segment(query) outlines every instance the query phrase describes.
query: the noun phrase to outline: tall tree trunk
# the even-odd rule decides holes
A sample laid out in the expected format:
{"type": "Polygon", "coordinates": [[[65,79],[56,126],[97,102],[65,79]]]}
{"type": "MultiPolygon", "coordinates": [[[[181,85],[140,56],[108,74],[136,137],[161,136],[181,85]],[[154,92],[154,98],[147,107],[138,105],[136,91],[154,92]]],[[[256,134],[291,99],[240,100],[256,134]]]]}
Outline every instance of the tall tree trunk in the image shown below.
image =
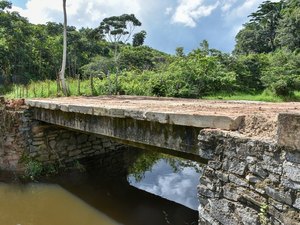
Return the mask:
{"type": "Polygon", "coordinates": [[[61,71],[59,72],[59,76],[63,92],[64,95],[67,96],[69,94],[68,91],[66,84],[65,77],[66,61],[67,55],[67,21],[66,4],[66,0],[63,0],[63,5],[64,21],[64,25],[63,42],[63,55],[61,71]]]}

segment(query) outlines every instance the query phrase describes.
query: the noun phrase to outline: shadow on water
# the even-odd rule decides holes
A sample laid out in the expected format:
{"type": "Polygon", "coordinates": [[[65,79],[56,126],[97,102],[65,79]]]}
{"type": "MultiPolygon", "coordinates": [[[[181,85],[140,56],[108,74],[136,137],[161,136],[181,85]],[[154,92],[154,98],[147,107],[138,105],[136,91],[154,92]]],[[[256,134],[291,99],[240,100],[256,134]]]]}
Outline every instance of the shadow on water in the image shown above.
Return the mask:
{"type": "Polygon", "coordinates": [[[157,225],[170,224],[174,225],[193,224],[197,224],[198,218],[198,212],[190,209],[182,205],[147,192],[132,186],[124,179],[103,179],[103,177],[96,173],[80,174],[74,173],[59,177],[60,178],[53,181],[65,189],[83,200],[88,204],[102,212],[120,223],[126,225],[157,225]]]}

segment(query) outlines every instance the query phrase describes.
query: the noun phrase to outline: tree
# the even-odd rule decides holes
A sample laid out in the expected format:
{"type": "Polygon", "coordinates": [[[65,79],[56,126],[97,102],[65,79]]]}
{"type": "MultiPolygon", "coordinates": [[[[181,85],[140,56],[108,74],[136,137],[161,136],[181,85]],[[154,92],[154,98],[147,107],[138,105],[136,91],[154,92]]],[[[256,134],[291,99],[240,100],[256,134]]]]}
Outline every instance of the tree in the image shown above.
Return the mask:
{"type": "Polygon", "coordinates": [[[258,23],[261,27],[265,34],[267,43],[268,43],[272,51],[275,51],[275,42],[276,30],[279,23],[279,20],[281,16],[281,11],[283,6],[283,2],[282,0],[278,2],[265,1],[259,6],[259,10],[255,12],[250,15],[251,19],[252,20],[249,21],[258,23]]]}
{"type": "Polygon", "coordinates": [[[236,43],[234,51],[235,54],[242,54],[263,53],[267,53],[272,51],[270,47],[266,41],[265,33],[264,33],[259,24],[252,22],[251,23],[247,23],[245,24],[243,29],[239,31],[237,35],[236,36],[236,43]]]}
{"type": "Polygon", "coordinates": [[[133,35],[133,41],[132,45],[135,47],[143,45],[146,37],[146,33],[147,35],[146,31],[142,30],[142,31],[133,35]]]}
{"type": "Polygon", "coordinates": [[[275,43],[276,33],[279,23],[283,6],[283,1],[277,2],[265,1],[260,5],[258,10],[250,15],[250,22],[246,23],[241,31],[237,34],[236,39],[236,44],[234,52],[239,54],[260,53],[266,53],[275,51],[277,47],[275,43]]]}
{"type": "Polygon", "coordinates": [[[65,80],[66,61],[67,55],[67,21],[66,4],[66,0],[63,0],[63,6],[64,20],[64,24],[63,41],[63,54],[61,70],[59,73],[60,84],[61,84],[64,95],[66,95],[67,97],[68,93],[69,95],[65,80]]]}
{"type": "Polygon", "coordinates": [[[7,9],[11,9],[12,4],[11,3],[11,2],[5,0],[1,0],[0,3],[0,11],[2,11],[6,9],[7,7],[7,9]]]}
{"type": "Polygon", "coordinates": [[[114,47],[114,59],[116,72],[115,89],[115,94],[117,94],[118,90],[118,77],[119,67],[118,63],[119,57],[119,44],[122,43],[126,43],[129,39],[137,26],[141,26],[141,22],[136,18],[134,14],[124,14],[120,16],[114,16],[103,19],[103,20],[100,24],[100,25],[97,29],[101,35],[102,37],[106,38],[106,40],[112,43],[114,47]]]}
{"type": "Polygon", "coordinates": [[[300,48],[300,3],[299,1],[295,1],[291,0],[293,1],[287,1],[286,5],[283,11],[282,19],[280,20],[279,25],[277,31],[276,41],[280,47],[286,48],[292,51],[294,51],[300,48]]]}
{"type": "Polygon", "coordinates": [[[175,49],[175,53],[177,57],[184,57],[185,56],[184,49],[183,47],[178,47],[175,49]]]}

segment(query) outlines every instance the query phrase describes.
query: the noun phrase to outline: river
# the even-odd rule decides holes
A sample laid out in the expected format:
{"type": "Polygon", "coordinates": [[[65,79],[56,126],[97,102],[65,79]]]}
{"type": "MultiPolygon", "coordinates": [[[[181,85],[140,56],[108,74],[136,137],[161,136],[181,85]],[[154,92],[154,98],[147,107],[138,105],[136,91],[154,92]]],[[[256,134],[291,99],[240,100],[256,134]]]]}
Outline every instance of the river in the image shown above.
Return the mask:
{"type": "Polygon", "coordinates": [[[54,177],[45,177],[36,182],[22,183],[9,179],[4,173],[0,173],[0,225],[109,225],[113,224],[136,225],[163,225],[167,224],[178,225],[198,225],[198,214],[197,209],[198,205],[196,188],[201,172],[201,167],[195,163],[159,154],[143,152],[137,159],[135,163],[128,168],[129,174],[125,177],[112,177],[105,172],[97,170],[83,172],[75,171],[64,173],[54,177]]]}

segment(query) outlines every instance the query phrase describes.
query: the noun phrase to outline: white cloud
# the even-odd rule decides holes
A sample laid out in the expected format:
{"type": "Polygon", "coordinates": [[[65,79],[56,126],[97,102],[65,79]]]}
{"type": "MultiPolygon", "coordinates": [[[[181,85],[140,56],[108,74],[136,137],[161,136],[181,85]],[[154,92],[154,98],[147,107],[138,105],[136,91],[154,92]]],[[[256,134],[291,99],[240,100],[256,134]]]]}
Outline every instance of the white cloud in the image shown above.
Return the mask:
{"type": "Polygon", "coordinates": [[[167,9],[166,7],[165,14],[166,15],[170,15],[173,10],[173,8],[172,7],[168,7],[167,9]]]}
{"type": "Polygon", "coordinates": [[[238,0],[224,0],[223,4],[222,2],[221,10],[224,12],[226,12],[230,10],[233,6],[233,4],[238,0]]]}
{"type": "MultiPolygon", "coordinates": [[[[82,0],[78,0],[74,1],[69,0],[67,3],[67,10],[69,25],[73,25],[78,27],[85,26],[93,27],[98,26],[102,19],[108,16],[116,15],[120,15],[124,13],[132,13],[138,16],[141,15],[141,9],[142,5],[140,0],[88,0],[90,1],[82,0]]],[[[12,11],[13,10],[17,11],[23,16],[28,18],[31,23],[38,24],[42,24],[48,21],[58,22],[62,22],[62,0],[28,0],[25,10],[18,7],[13,7],[12,11]]]]}
{"type": "Polygon", "coordinates": [[[219,3],[219,1],[215,2],[215,4],[211,5],[206,5],[204,4],[204,0],[180,0],[175,12],[175,13],[172,18],[172,22],[175,23],[180,23],[185,25],[186,26],[191,27],[195,27],[197,24],[197,22],[200,18],[208,16],[218,7],[219,3]]]}
{"type": "Polygon", "coordinates": [[[160,160],[155,164],[154,164],[150,171],[146,171],[144,178],[139,182],[135,181],[133,177],[129,176],[129,180],[130,184],[138,188],[162,197],[181,204],[196,210],[199,204],[199,203],[196,197],[197,193],[197,187],[199,180],[200,174],[197,173],[193,167],[187,167],[182,170],[175,173],[170,165],[168,165],[164,160],[160,160]]]}

